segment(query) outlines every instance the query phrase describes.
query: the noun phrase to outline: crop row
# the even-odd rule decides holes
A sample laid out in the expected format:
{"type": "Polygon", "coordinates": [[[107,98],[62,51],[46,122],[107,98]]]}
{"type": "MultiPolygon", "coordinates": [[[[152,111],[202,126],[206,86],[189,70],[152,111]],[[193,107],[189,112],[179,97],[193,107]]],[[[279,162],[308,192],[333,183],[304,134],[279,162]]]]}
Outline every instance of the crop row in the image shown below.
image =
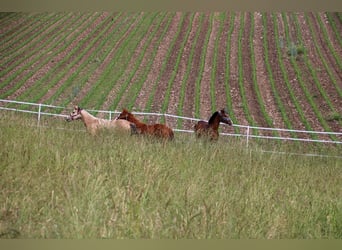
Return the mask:
{"type": "MultiPolygon", "coordinates": [[[[303,127],[307,130],[321,129],[328,131],[337,130],[342,122],[340,100],[342,94],[340,81],[341,57],[338,47],[341,43],[341,36],[338,30],[342,22],[334,13],[326,13],[327,25],[320,14],[305,13],[300,17],[298,13],[262,14],[262,44],[254,43],[255,27],[254,17],[259,13],[246,13],[239,15],[235,13],[153,13],[52,13],[30,14],[15,13],[1,16],[0,21],[4,28],[1,47],[0,98],[6,98],[65,106],[76,102],[80,105],[94,109],[104,108],[114,110],[124,107],[149,111],[167,112],[172,105],[177,115],[186,115],[185,110],[189,107],[196,118],[206,118],[220,106],[224,101],[234,123],[245,121],[250,125],[259,125],[273,126],[273,115],[268,110],[269,101],[264,99],[260,85],[257,81],[257,63],[263,63],[266,69],[265,74],[269,83],[268,90],[272,95],[284,125],[291,129],[303,127]],[[262,47],[264,62],[257,61],[253,51],[262,47]],[[232,51],[233,33],[238,35],[234,39],[237,51],[232,51]],[[167,43],[168,47],[164,53],[160,51],[161,45],[167,43]],[[232,66],[231,58],[236,55],[237,65],[232,66]],[[231,79],[236,76],[236,86],[232,87],[231,79]],[[328,114],[333,114],[333,118],[328,120],[328,114]],[[240,103],[235,99],[238,92],[240,103]],[[218,92],[219,85],[224,92],[218,92]],[[176,24],[172,24],[173,20],[178,20],[176,24]],[[312,38],[309,45],[307,38],[312,38]],[[237,68],[237,72],[233,72],[233,68],[237,68]],[[323,32],[317,34],[318,29],[323,32]]],[[[182,121],[177,121],[177,127],[183,127],[182,121]]]]}
{"type": "MultiPolygon", "coordinates": [[[[36,30],[37,26],[33,25],[33,27],[24,29],[27,32],[22,32],[21,29],[13,33],[13,38],[17,38],[13,41],[9,38],[9,44],[6,44],[6,48],[8,47],[14,49],[5,49],[1,52],[4,59],[2,63],[7,66],[0,73],[1,77],[6,77],[4,81],[2,81],[0,87],[3,87],[9,84],[18,77],[22,75],[24,71],[34,66],[36,70],[48,61],[44,61],[37,66],[37,61],[41,59],[45,47],[55,47],[63,40],[56,37],[61,34],[55,31],[57,30],[51,30],[50,34],[54,34],[47,39],[43,39],[37,35],[42,33],[36,32],[36,35],[30,35],[36,30]],[[16,67],[21,67],[13,73],[11,73],[16,67]],[[37,41],[32,41],[33,37],[37,37],[37,41]],[[31,37],[25,41],[25,36],[31,37]],[[32,42],[27,47],[28,41],[32,42]],[[24,36],[22,43],[20,41],[24,36]],[[16,37],[22,34],[19,38],[16,37]],[[56,43],[52,43],[53,40],[56,43]],[[5,75],[9,75],[8,77],[5,75]]],[[[20,87],[19,83],[16,87],[13,87],[7,92],[1,94],[5,96],[11,94],[20,87]]],[[[44,31],[50,27],[48,26],[43,30],[40,31],[45,35],[44,31]]],[[[67,30],[71,26],[63,24],[67,30]]],[[[33,71],[32,74],[28,74],[25,80],[34,73],[33,71]]],[[[78,19],[74,19],[74,23],[76,23],[78,19]]],[[[49,37],[49,33],[47,33],[45,37],[49,37]]]]}

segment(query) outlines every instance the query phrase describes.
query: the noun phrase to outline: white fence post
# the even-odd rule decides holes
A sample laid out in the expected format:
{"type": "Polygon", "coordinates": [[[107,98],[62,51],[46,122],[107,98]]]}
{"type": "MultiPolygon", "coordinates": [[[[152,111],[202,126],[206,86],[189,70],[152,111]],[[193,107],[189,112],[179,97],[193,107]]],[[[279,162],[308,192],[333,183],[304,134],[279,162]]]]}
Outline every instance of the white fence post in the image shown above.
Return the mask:
{"type": "Polygon", "coordinates": [[[247,126],[246,139],[246,145],[247,149],[249,145],[249,136],[250,128],[251,127],[247,126]]]}
{"type": "Polygon", "coordinates": [[[41,112],[41,108],[42,104],[40,103],[39,102],[38,116],[38,124],[37,122],[38,128],[40,126],[40,122],[41,112]]]}
{"type": "MultiPolygon", "coordinates": [[[[295,141],[315,142],[324,143],[329,143],[338,144],[342,145],[342,141],[335,140],[317,139],[297,138],[277,136],[270,136],[256,135],[250,134],[250,129],[262,130],[275,131],[284,131],[298,133],[316,134],[325,135],[335,135],[342,138],[342,132],[335,132],[313,131],[295,130],[291,129],[269,128],[259,127],[240,125],[233,125],[235,126],[246,129],[246,146],[249,147],[249,138],[258,138],[278,140],[295,141]]],[[[0,99],[0,103],[5,102],[5,103],[26,104],[24,105],[38,106],[38,111],[25,110],[14,108],[7,107],[0,104],[0,111],[3,110],[22,112],[27,113],[38,114],[38,120],[37,125],[40,126],[40,119],[42,115],[46,115],[62,117],[67,117],[66,115],[51,113],[42,112],[42,107],[56,108],[60,108],[64,109],[65,107],[49,105],[38,103],[33,103],[25,102],[10,100],[0,99]]],[[[182,119],[194,121],[198,121],[199,119],[180,116],[165,114],[167,113],[152,113],[134,112],[134,114],[143,115],[156,115],[164,117],[166,123],[167,117],[172,117],[177,119],[182,119]]],[[[244,136],[244,133],[238,134],[232,134],[222,133],[223,135],[236,136],[244,136]]],[[[189,132],[193,133],[193,130],[174,129],[175,131],[184,132],[189,132]]],[[[115,114],[115,111],[109,111],[110,120],[112,117],[112,113],[115,114]]]]}
{"type": "Polygon", "coordinates": [[[109,120],[113,120],[111,119],[112,115],[112,111],[109,111],[109,120]]]}

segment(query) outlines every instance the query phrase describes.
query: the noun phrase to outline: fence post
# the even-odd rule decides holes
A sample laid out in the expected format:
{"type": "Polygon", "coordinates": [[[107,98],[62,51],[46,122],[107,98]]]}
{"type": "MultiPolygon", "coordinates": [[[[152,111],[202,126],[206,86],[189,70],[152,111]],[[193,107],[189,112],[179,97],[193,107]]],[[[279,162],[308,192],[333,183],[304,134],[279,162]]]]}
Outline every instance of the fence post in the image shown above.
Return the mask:
{"type": "Polygon", "coordinates": [[[113,111],[109,111],[109,120],[111,120],[112,112],[113,111]]]}
{"type": "Polygon", "coordinates": [[[246,142],[246,146],[248,149],[249,141],[249,134],[250,128],[251,127],[247,126],[247,130],[246,134],[247,132],[246,139],[247,137],[246,142]]]}
{"type": "Polygon", "coordinates": [[[40,122],[41,112],[41,108],[42,104],[40,103],[39,102],[38,116],[38,124],[37,122],[38,128],[40,126],[40,122]]]}

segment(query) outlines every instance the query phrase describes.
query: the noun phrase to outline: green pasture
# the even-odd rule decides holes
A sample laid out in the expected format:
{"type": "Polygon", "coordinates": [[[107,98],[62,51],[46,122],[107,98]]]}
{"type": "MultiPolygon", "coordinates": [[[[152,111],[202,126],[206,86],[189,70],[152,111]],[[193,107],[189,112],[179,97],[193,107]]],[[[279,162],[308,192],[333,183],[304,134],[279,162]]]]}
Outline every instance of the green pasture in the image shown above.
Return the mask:
{"type": "Polygon", "coordinates": [[[340,156],[341,146],[322,146],[251,141],[247,149],[245,139],[221,136],[217,143],[211,143],[204,140],[196,140],[193,134],[176,133],[174,141],[166,143],[137,136],[125,136],[105,131],[95,138],[87,134],[81,122],[66,123],[62,118],[46,118],[41,121],[41,127],[37,127],[37,120],[31,116],[16,113],[0,112],[0,238],[57,238],[172,239],[188,238],[195,239],[342,239],[342,158],[319,157],[269,153],[261,153],[265,148],[276,151],[304,153],[309,150],[328,155],[340,156]]]}

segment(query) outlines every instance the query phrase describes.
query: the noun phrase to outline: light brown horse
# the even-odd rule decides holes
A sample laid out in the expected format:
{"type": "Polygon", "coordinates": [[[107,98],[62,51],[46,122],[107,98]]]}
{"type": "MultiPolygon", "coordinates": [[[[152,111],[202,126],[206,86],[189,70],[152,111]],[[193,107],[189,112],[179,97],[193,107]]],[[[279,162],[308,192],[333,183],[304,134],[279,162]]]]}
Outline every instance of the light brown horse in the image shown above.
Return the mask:
{"type": "Polygon", "coordinates": [[[83,109],[78,106],[75,106],[74,109],[66,119],[68,122],[81,119],[83,122],[88,132],[92,135],[96,135],[99,129],[105,128],[109,129],[113,129],[115,131],[134,134],[136,133],[136,126],[132,123],[127,121],[121,120],[109,120],[98,118],[90,114],[90,113],[83,109]]]}
{"type": "Polygon", "coordinates": [[[171,140],[174,138],[174,134],[171,128],[170,128],[163,124],[146,124],[137,119],[134,115],[125,109],[123,109],[122,113],[116,118],[119,119],[123,119],[133,123],[136,125],[137,131],[139,134],[150,135],[159,138],[171,140]]]}
{"type": "Polygon", "coordinates": [[[197,138],[200,138],[201,136],[205,136],[210,138],[210,140],[218,140],[219,134],[218,130],[220,122],[227,124],[231,126],[233,125],[233,124],[227,113],[224,108],[222,110],[214,112],[212,116],[210,118],[208,122],[206,121],[198,121],[198,123],[194,126],[194,130],[197,138]]]}

